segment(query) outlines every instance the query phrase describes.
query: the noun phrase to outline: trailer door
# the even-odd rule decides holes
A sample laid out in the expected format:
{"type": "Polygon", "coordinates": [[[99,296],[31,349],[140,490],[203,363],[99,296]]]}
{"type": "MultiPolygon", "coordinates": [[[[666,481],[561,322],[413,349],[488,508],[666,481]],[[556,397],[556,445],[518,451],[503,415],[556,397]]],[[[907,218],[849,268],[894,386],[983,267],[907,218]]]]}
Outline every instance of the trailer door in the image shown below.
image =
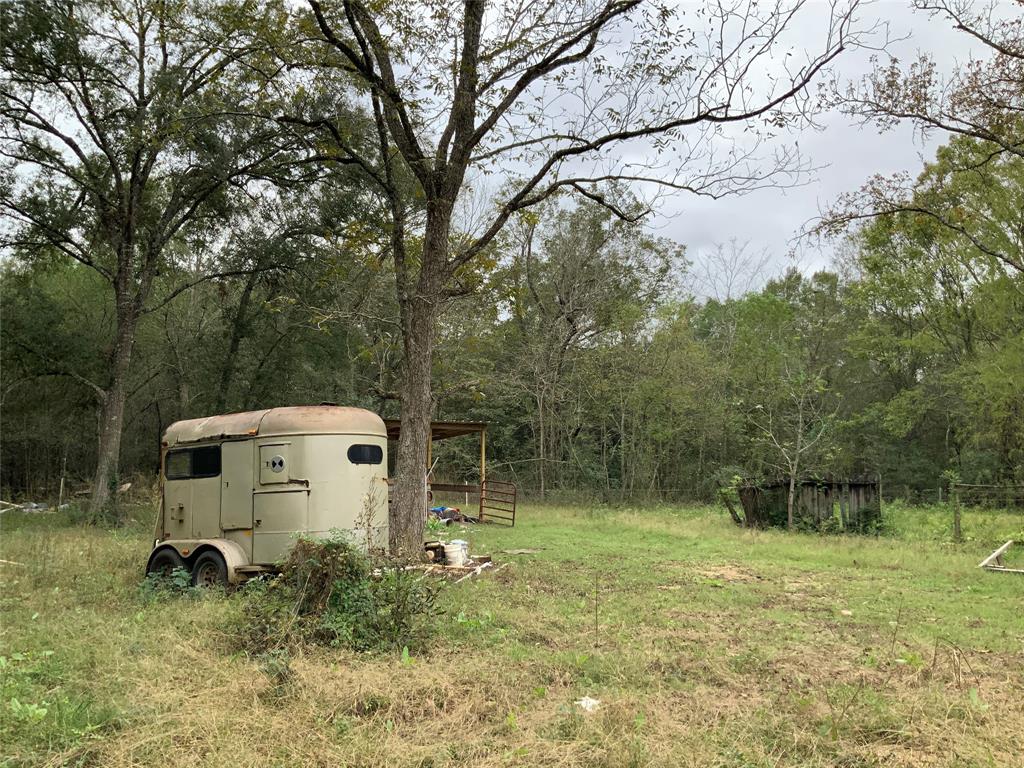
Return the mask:
{"type": "Polygon", "coordinates": [[[220,513],[221,527],[224,531],[239,530],[251,530],[253,526],[253,457],[254,453],[253,440],[237,442],[227,442],[222,445],[222,467],[221,508],[220,513]]]}
{"type": "Polygon", "coordinates": [[[164,533],[166,538],[182,539],[218,536],[220,500],[221,445],[205,445],[183,448],[175,448],[167,451],[164,458],[164,533]]]}
{"type": "Polygon", "coordinates": [[[191,448],[191,474],[192,533],[195,538],[211,538],[220,536],[221,479],[222,465],[222,445],[206,445],[191,448]]]}
{"type": "Polygon", "coordinates": [[[192,527],[191,481],[190,477],[191,467],[191,453],[187,450],[169,450],[164,457],[164,527],[161,538],[186,539],[191,537],[192,527]]]}

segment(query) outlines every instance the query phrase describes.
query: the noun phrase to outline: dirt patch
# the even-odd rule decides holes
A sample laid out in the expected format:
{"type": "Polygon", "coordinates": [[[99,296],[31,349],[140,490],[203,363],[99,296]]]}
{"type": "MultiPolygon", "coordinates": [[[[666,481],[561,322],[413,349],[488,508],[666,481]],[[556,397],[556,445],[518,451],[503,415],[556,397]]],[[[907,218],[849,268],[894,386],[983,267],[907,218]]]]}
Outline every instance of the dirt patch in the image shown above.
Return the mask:
{"type": "Polygon", "coordinates": [[[691,583],[695,580],[715,580],[725,582],[750,583],[765,580],[764,576],[745,566],[733,562],[717,563],[710,563],[706,561],[671,561],[657,564],[657,568],[662,569],[682,579],[682,581],[691,583]]]}
{"type": "Polygon", "coordinates": [[[809,580],[798,580],[786,580],[783,584],[785,591],[795,593],[804,593],[820,591],[821,587],[817,582],[809,580]]]}
{"type": "Polygon", "coordinates": [[[746,568],[732,564],[724,564],[716,566],[702,568],[695,571],[695,572],[705,578],[719,580],[729,582],[755,582],[763,579],[763,577],[746,568]]]}

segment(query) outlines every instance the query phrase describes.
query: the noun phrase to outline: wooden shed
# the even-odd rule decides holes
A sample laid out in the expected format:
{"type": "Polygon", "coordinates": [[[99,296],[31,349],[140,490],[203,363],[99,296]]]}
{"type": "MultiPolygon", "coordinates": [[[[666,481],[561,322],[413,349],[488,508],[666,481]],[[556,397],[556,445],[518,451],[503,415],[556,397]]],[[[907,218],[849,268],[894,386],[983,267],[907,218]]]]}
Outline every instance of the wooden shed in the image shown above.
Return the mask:
{"type": "MultiPolygon", "coordinates": [[[[815,530],[831,530],[864,533],[876,531],[881,520],[881,483],[878,477],[841,478],[802,478],[797,484],[794,505],[794,517],[797,527],[815,530]]],[[[787,509],[789,479],[774,479],[755,482],[751,481],[740,486],[738,490],[746,527],[786,527],[788,518],[787,509]]]]}

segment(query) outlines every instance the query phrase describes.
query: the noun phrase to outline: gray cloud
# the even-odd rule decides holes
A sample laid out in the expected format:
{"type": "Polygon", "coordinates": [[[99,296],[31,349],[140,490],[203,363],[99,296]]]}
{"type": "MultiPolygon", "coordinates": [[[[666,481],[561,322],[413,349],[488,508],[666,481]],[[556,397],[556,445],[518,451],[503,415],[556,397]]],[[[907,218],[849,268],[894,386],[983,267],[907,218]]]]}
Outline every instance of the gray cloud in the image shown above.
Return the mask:
{"type": "MultiPolygon", "coordinates": [[[[832,248],[827,244],[820,250],[793,241],[804,225],[843,193],[856,190],[873,174],[887,175],[903,171],[916,173],[947,137],[937,134],[923,138],[908,124],[883,133],[873,126],[863,126],[838,113],[822,116],[822,131],[807,131],[778,140],[799,142],[801,153],[817,168],[803,187],[759,190],[744,196],[716,200],[676,194],[662,203],[655,226],[661,234],[686,245],[692,257],[734,238],[758,251],[767,249],[772,258],[766,279],[782,271],[790,262],[790,253],[795,245],[799,248],[797,264],[806,272],[828,266],[832,260],[832,248]]],[[[887,52],[905,63],[924,51],[932,54],[941,71],[950,71],[978,51],[966,34],[956,32],[948,21],[915,10],[903,2],[882,1],[864,7],[863,22],[876,20],[888,22],[893,42],[887,52]]],[[[858,80],[871,70],[871,51],[856,50],[844,53],[836,63],[836,70],[843,80],[858,80]]],[[[813,13],[793,30],[811,48],[816,43],[813,13]]]]}

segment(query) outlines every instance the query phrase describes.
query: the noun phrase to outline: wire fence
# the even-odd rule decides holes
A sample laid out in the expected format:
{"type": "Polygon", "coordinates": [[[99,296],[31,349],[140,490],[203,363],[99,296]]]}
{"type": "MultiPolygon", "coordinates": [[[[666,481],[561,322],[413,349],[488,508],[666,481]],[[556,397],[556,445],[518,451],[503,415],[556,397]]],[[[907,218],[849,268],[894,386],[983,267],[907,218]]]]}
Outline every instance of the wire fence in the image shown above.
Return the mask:
{"type": "Polygon", "coordinates": [[[547,488],[542,492],[539,488],[518,486],[520,500],[536,503],[576,505],[583,504],[707,504],[714,503],[715,499],[692,489],[673,488],[639,489],[630,490],[595,488],[547,488]]]}
{"type": "Polygon", "coordinates": [[[989,485],[983,484],[969,484],[958,483],[950,485],[950,493],[954,495],[956,501],[963,506],[1014,509],[1024,512],[1024,485],[1016,484],[989,485]]]}
{"type": "MultiPolygon", "coordinates": [[[[693,488],[660,488],[625,491],[619,489],[585,488],[548,488],[542,493],[539,488],[519,486],[520,500],[533,503],[566,504],[716,504],[717,497],[709,496],[693,488]]],[[[1004,484],[955,484],[951,486],[937,485],[933,487],[917,488],[904,485],[886,487],[883,480],[883,502],[900,501],[911,506],[929,506],[957,501],[965,507],[984,507],[1024,511],[1024,485],[1004,484]]]]}
{"type": "Polygon", "coordinates": [[[907,486],[899,486],[891,487],[883,485],[883,502],[902,501],[912,506],[925,506],[944,502],[949,500],[948,490],[940,486],[932,488],[914,488],[907,486]]]}

